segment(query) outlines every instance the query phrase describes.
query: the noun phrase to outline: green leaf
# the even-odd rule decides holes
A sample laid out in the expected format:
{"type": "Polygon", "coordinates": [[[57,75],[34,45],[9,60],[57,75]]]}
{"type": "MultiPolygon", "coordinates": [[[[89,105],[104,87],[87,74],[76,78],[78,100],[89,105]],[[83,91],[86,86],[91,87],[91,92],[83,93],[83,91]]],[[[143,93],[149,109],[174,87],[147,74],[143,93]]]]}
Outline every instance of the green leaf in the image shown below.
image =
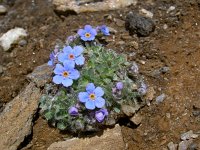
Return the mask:
{"type": "Polygon", "coordinates": [[[57,123],[57,128],[61,130],[64,130],[68,127],[64,124],[66,123],[60,122],[57,123]]]}
{"type": "Polygon", "coordinates": [[[113,108],[116,113],[120,113],[120,109],[116,107],[113,108]]]}
{"type": "Polygon", "coordinates": [[[48,112],[44,114],[44,116],[47,120],[51,120],[53,117],[53,115],[51,111],[48,111],[48,112]]]}

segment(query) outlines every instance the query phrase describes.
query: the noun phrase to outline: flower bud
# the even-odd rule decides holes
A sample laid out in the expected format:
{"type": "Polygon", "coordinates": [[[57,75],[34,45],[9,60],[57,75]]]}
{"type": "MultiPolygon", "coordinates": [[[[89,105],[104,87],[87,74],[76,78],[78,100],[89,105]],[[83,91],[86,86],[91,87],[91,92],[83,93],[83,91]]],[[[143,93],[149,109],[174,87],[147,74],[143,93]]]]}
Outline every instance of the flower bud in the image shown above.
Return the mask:
{"type": "Polygon", "coordinates": [[[118,90],[122,90],[123,88],[123,83],[121,82],[117,82],[116,87],[118,90]]]}
{"type": "Polygon", "coordinates": [[[78,109],[75,107],[70,107],[70,110],[69,108],[68,113],[72,116],[77,116],[78,114],[78,109]]]}

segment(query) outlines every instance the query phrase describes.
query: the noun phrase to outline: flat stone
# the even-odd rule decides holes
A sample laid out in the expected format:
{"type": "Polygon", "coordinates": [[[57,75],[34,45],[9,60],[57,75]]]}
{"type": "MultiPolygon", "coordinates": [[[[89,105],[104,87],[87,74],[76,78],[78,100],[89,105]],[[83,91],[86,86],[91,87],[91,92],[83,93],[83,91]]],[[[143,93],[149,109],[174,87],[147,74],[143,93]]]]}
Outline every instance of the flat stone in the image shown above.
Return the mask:
{"type": "Polygon", "coordinates": [[[39,66],[35,69],[34,70],[32,73],[27,75],[27,77],[30,81],[34,82],[37,86],[38,87],[43,87],[46,83],[50,82],[52,73],[53,72],[53,68],[47,65],[48,64],[44,64],[40,66],[39,66]]]}
{"type": "Polygon", "coordinates": [[[182,134],[181,135],[181,140],[188,140],[193,138],[197,138],[199,136],[196,134],[194,134],[192,130],[189,131],[182,134]]]}
{"type": "Polygon", "coordinates": [[[132,117],[131,117],[130,121],[134,123],[135,125],[139,125],[140,124],[142,120],[142,116],[140,114],[136,114],[132,117]]]}
{"type": "Polygon", "coordinates": [[[130,117],[134,115],[135,114],[138,109],[139,111],[140,106],[132,107],[134,106],[126,105],[122,105],[122,112],[126,115],[130,117]]]}
{"type": "Polygon", "coordinates": [[[187,150],[191,143],[192,145],[193,141],[192,139],[188,140],[182,141],[179,143],[178,150],[187,150]]]}
{"type": "Polygon", "coordinates": [[[121,150],[125,149],[125,144],[123,140],[122,132],[121,131],[121,127],[118,125],[116,125],[113,129],[109,129],[105,130],[101,136],[97,135],[93,137],[87,138],[74,138],[66,141],[62,141],[54,143],[47,149],[49,150],[91,150],[89,149],[98,150],[121,150]]]}
{"type": "Polygon", "coordinates": [[[166,97],[166,95],[164,93],[162,94],[157,97],[156,98],[156,103],[158,104],[163,102],[166,97]]]}
{"type": "Polygon", "coordinates": [[[178,144],[173,144],[175,143],[172,142],[168,143],[167,148],[168,146],[168,150],[177,150],[178,146],[178,144]]]}
{"type": "Polygon", "coordinates": [[[80,1],[74,0],[53,0],[53,2],[52,2],[55,9],[59,14],[59,11],[62,15],[64,13],[68,14],[70,12],[80,13],[87,12],[103,11],[114,10],[125,7],[132,5],[136,5],[137,4],[137,0],[104,0],[101,2],[95,2],[92,0],[86,0],[88,1],[82,0],[78,0],[80,1]]]}
{"type": "Polygon", "coordinates": [[[19,148],[20,144],[24,141],[25,137],[26,137],[31,134],[31,130],[33,125],[32,122],[34,115],[35,114],[37,110],[40,97],[41,96],[40,89],[36,88],[35,84],[34,83],[30,83],[22,93],[21,93],[5,106],[5,108],[3,111],[0,115],[0,142],[0,146],[2,150],[15,150],[19,148]]]}

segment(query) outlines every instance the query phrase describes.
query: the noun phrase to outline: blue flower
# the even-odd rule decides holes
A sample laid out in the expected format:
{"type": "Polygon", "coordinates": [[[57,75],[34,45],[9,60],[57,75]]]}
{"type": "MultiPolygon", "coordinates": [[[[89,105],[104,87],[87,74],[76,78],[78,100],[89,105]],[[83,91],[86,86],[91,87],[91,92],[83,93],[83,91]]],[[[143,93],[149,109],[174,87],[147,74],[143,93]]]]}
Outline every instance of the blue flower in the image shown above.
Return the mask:
{"type": "Polygon", "coordinates": [[[108,27],[106,25],[102,25],[101,27],[100,25],[100,31],[105,35],[110,35],[108,27]]]}
{"type": "Polygon", "coordinates": [[[50,61],[49,59],[48,64],[49,66],[53,66],[55,61],[55,57],[56,59],[55,54],[53,51],[50,55],[50,61]]]}
{"type": "Polygon", "coordinates": [[[81,102],[85,103],[85,107],[88,109],[92,110],[96,108],[94,107],[101,108],[105,105],[105,99],[102,98],[102,97],[104,94],[104,92],[102,88],[100,87],[96,87],[96,89],[93,83],[89,83],[86,87],[86,92],[80,92],[78,96],[80,102],[81,102]]]}
{"type": "Polygon", "coordinates": [[[63,63],[66,59],[67,60],[74,62],[78,65],[83,65],[85,60],[85,59],[82,54],[83,50],[84,49],[80,46],[75,46],[73,49],[71,46],[67,46],[63,48],[63,53],[60,53],[58,56],[58,60],[63,63]]]}
{"type": "Polygon", "coordinates": [[[77,108],[72,106],[72,107],[69,108],[68,113],[72,116],[77,116],[78,114],[78,109],[77,108]]]}
{"type": "Polygon", "coordinates": [[[81,38],[83,41],[91,41],[95,39],[95,37],[97,34],[96,30],[93,28],[91,28],[93,27],[89,25],[85,25],[84,29],[80,29],[78,30],[78,34],[81,38]]]}
{"type": "Polygon", "coordinates": [[[100,109],[100,110],[95,112],[95,117],[98,122],[102,122],[104,119],[108,114],[108,113],[107,109],[100,109]]]}
{"type": "Polygon", "coordinates": [[[67,60],[63,63],[64,66],[61,65],[61,64],[57,64],[54,70],[55,75],[56,74],[53,78],[53,82],[56,84],[62,84],[66,87],[68,87],[72,85],[73,81],[74,80],[78,79],[80,76],[80,72],[79,74],[78,70],[74,69],[75,65],[75,63],[67,60]]]}
{"type": "Polygon", "coordinates": [[[122,82],[118,82],[116,83],[116,87],[118,90],[122,90],[123,88],[123,83],[122,82]]]}

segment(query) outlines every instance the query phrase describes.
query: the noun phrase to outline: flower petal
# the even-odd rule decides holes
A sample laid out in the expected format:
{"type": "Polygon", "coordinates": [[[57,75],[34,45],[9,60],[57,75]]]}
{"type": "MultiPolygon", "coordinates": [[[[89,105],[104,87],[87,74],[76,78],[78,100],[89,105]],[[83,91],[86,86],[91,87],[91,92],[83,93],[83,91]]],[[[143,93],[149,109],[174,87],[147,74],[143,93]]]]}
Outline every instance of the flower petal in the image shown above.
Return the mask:
{"type": "Polygon", "coordinates": [[[86,91],[90,94],[91,93],[95,90],[95,87],[93,83],[88,83],[86,87],[86,91]]]}
{"type": "Polygon", "coordinates": [[[66,87],[68,87],[72,85],[73,81],[72,79],[66,78],[62,80],[62,84],[66,87]]]}
{"type": "Polygon", "coordinates": [[[62,74],[64,70],[64,67],[60,64],[56,64],[56,66],[54,70],[54,73],[57,74],[62,74]]]}
{"type": "Polygon", "coordinates": [[[78,79],[80,76],[80,74],[78,70],[74,69],[70,71],[70,73],[69,78],[77,80],[75,79],[78,79]]]}
{"type": "Polygon", "coordinates": [[[75,62],[72,60],[65,60],[63,64],[64,64],[64,66],[65,70],[69,70],[74,69],[75,65],[75,62]]]}
{"type": "Polygon", "coordinates": [[[71,46],[65,46],[63,49],[64,54],[65,53],[68,53],[69,51],[73,51],[72,50],[71,46]]]}
{"type": "Polygon", "coordinates": [[[78,65],[83,65],[85,61],[85,57],[84,59],[83,55],[81,55],[75,59],[75,63],[78,65]]]}
{"type": "Polygon", "coordinates": [[[94,37],[95,35],[96,37],[97,33],[95,29],[91,29],[90,32],[94,37]]]}
{"type": "Polygon", "coordinates": [[[95,95],[98,97],[100,97],[104,95],[104,92],[102,88],[101,87],[97,87],[94,91],[95,95]]]}
{"type": "Polygon", "coordinates": [[[48,61],[48,66],[53,66],[53,61],[51,60],[48,61]]]}
{"type": "Polygon", "coordinates": [[[92,28],[92,26],[90,25],[85,25],[85,27],[84,28],[86,32],[90,31],[92,28]]]}
{"type": "Polygon", "coordinates": [[[79,29],[78,32],[79,36],[83,36],[85,34],[85,30],[81,29],[79,29]]]}
{"type": "Polygon", "coordinates": [[[58,84],[62,83],[63,77],[59,75],[55,75],[53,78],[53,82],[56,84],[58,84]]]}
{"type": "Polygon", "coordinates": [[[84,49],[80,46],[75,46],[74,48],[74,52],[75,56],[78,56],[82,54],[83,50],[84,49]]]}
{"type": "Polygon", "coordinates": [[[78,95],[79,101],[81,102],[85,102],[89,100],[89,96],[87,92],[80,92],[78,95]]]}
{"type": "Polygon", "coordinates": [[[94,110],[95,108],[95,102],[91,100],[87,100],[89,101],[86,101],[85,106],[87,109],[94,110]]]}
{"type": "Polygon", "coordinates": [[[95,101],[95,106],[98,108],[102,108],[105,104],[105,99],[104,99],[101,97],[97,97],[95,101]]]}
{"type": "Polygon", "coordinates": [[[61,62],[65,62],[63,61],[67,60],[67,54],[65,53],[60,53],[58,56],[58,60],[61,62]]]}

